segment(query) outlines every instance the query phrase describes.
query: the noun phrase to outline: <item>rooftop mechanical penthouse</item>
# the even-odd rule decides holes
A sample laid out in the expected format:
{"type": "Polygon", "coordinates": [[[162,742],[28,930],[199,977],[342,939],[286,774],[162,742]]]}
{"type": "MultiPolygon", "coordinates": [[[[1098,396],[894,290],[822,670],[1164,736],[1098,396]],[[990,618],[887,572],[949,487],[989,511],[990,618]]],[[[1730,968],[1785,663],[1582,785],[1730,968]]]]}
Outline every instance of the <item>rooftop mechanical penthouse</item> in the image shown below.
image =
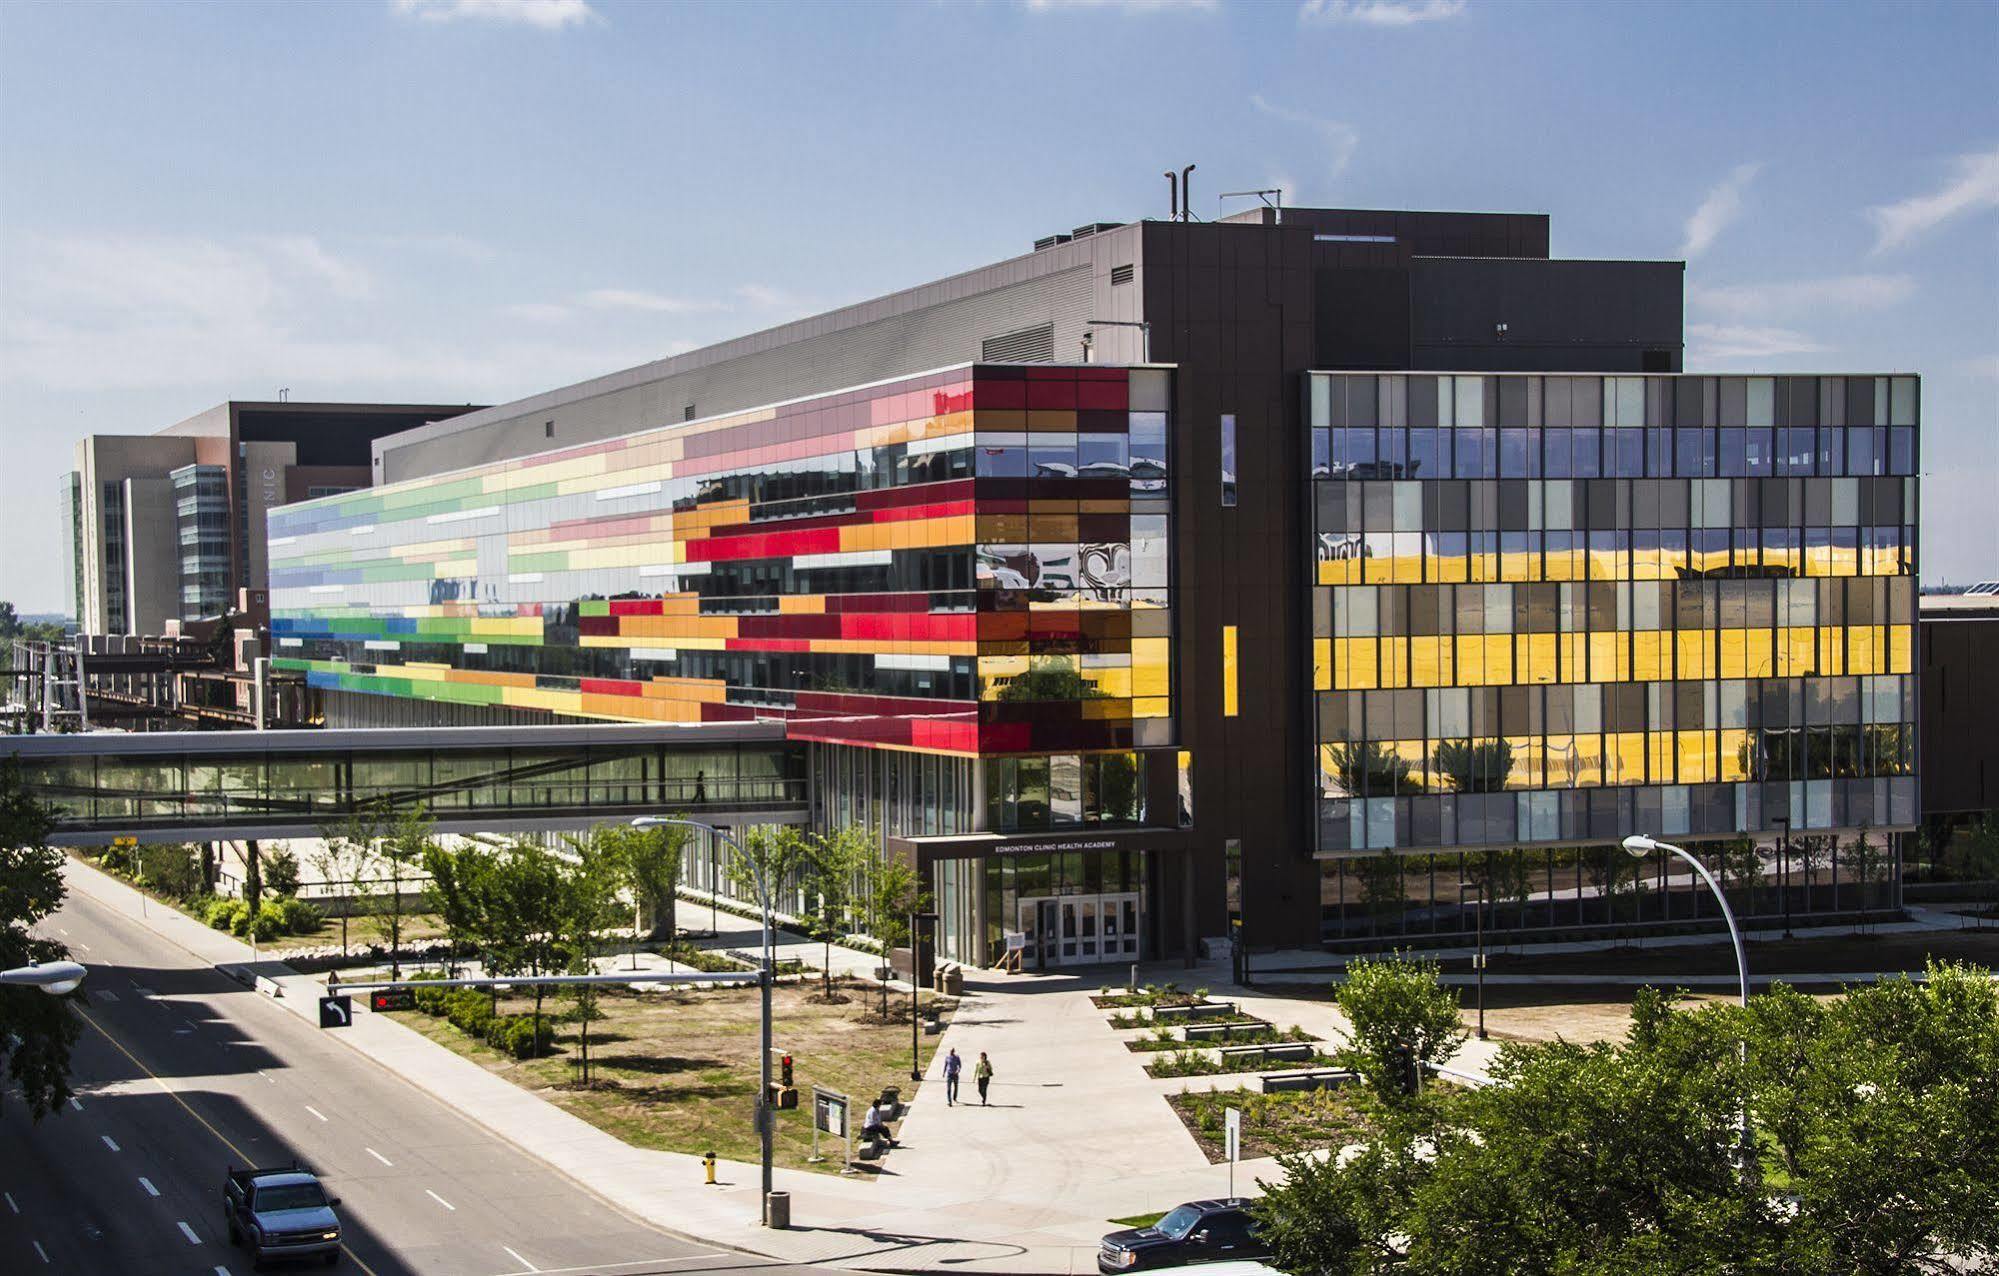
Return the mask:
{"type": "MultiPolygon", "coordinates": [[[[322,687],[333,726],[632,720],[686,724],[689,745],[599,766],[699,794],[701,724],[781,719],[815,826],[861,824],[918,867],[938,901],[942,953],[982,961],[1018,946],[1030,966],[1175,956],[1234,928],[1256,949],[1379,942],[1472,929],[1475,878],[1494,899],[1487,926],[1545,933],[1707,921],[1687,881],[1633,873],[1611,843],[1632,830],[1695,841],[1734,835],[1892,839],[1915,821],[1913,624],[1918,386],[1914,376],[1700,377],[1681,373],[1681,263],[1551,260],[1545,216],[1268,208],[1218,223],[1090,223],[1009,260],[785,326],[378,440],[375,488],[284,508],[270,517],[275,656],[322,687]]],[[[1856,908],[1852,860],[1776,871],[1762,897],[1816,912],[1856,908]]],[[[689,859],[689,884],[728,890],[706,845],[689,859]]]]}

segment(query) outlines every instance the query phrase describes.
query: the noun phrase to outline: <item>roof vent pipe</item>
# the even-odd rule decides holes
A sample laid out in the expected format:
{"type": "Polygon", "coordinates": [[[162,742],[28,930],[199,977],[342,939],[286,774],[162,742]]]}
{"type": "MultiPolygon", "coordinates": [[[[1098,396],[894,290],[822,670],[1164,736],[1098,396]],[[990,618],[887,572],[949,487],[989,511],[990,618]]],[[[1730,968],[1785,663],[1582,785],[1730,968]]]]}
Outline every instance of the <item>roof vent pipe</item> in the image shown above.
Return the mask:
{"type": "Polygon", "coordinates": [[[1180,220],[1185,221],[1190,219],[1191,211],[1191,174],[1197,166],[1189,163],[1182,171],[1180,184],[1181,206],[1180,220]]]}
{"type": "Polygon", "coordinates": [[[1172,170],[1168,170],[1163,173],[1169,183],[1171,210],[1169,220],[1179,220],[1180,210],[1178,195],[1178,183],[1176,174],[1172,170]]]}

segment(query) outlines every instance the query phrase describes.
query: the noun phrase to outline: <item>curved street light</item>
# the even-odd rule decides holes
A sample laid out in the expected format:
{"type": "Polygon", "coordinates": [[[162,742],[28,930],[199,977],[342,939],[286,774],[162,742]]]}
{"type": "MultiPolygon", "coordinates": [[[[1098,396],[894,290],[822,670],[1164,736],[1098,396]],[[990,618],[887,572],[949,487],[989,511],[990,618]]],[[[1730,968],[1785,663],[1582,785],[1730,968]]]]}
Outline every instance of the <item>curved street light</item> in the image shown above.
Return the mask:
{"type": "MultiPolygon", "coordinates": [[[[1643,834],[1633,834],[1623,839],[1622,845],[1633,857],[1641,859],[1656,851],[1663,851],[1678,856],[1692,866],[1716,897],[1728,927],[1738,968],[1740,1005],[1745,1008],[1749,1005],[1750,988],[1745,951],[1738,925],[1723,890],[1700,860],[1681,847],[1643,834]]],[[[1738,1114],[1738,1156],[1742,1173],[1748,1173],[1750,1162],[1750,1142],[1749,1121],[1746,1102],[1738,1114]]],[[[1746,1038],[1738,1041],[1738,1062],[1746,1068],[1746,1038]]]]}
{"type": "Polygon", "coordinates": [[[0,985],[22,985],[39,987],[44,993],[55,996],[64,995],[77,989],[87,974],[85,966],[72,961],[63,960],[43,963],[32,963],[28,966],[0,971],[0,985]]]}
{"type": "MultiPolygon", "coordinates": [[[[716,825],[680,817],[642,816],[629,821],[634,828],[680,827],[706,831],[751,866],[762,924],[760,987],[760,1086],[757,1111],[761,1158],[761,1216],[764,1226],[770,1226],[770,1199],[773,1188],[774,1130],[775,1112],[771,1104],[772,986],[774,981],[773,920],[771,896],[764,863],[747,854],[731,834],[716,825]]],[[[719,894],[719,879],[715,885],[719,894]]]]}

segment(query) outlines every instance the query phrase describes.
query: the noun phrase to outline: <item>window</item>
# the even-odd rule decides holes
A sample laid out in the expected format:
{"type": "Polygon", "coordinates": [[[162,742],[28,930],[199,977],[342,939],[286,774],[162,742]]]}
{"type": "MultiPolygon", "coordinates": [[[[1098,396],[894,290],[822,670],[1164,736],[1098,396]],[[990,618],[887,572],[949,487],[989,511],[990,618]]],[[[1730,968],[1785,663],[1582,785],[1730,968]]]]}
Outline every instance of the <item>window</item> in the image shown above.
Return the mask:
{"type": "Polygon", "coordinates": [[[545,421],[545,437],[551,438],[554,437],[555,428],[555,424],[553,420],[545,421]]]}
{"type": "Polygon", "coordinates": [[[1392,244],[1397,242],[1396,237],[1392,235],[1377,235],[1318,233],[1314,235],[1315,242],[1392,244]]]}
{"type": "Polygon", "coordinates": [[[1221,416],[1221,506],[1226,507],[1236,507],[1237,501],[1236,418],[1231,413],[1221,416]]]}
{"type": "Polygon", "coordinates": [[[684,406],[683,413],[683,421],[689,421],[696,419],[697,409],[696,404],[690,403],[684,406]]]}

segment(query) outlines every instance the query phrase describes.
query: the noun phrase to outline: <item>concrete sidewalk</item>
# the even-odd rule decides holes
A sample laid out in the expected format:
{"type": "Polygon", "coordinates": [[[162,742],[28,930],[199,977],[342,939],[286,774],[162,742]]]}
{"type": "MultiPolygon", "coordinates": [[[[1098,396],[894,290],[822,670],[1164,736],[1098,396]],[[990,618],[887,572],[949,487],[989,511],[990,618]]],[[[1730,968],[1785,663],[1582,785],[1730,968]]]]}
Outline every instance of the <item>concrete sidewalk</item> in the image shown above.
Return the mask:
{"type": "MultiPolygon", "coordinates": [[[[792,1194],[793,1230],[777,1232],[758,1227],[757,1166],[723,1161],[718,1187],[705,1187],[698,1157],[634,1148],[385,1017],[362,1013],[339,1040],[633,1216],[680,1235],[785,1260],[878,1270],[1061,1273],[1094,1271],[1097,1242],[1115,1217],[1160,1210],[1186,1199],[1220,1194],[1228,1186],[1227,1166],[1210,1164],[1088,997],[1097,985],[1074,976],[1008,976],[969,971],[967,994],[898,1133],[904,1145],[890,1154],[880,1176],[862,1180],[779,1168],[774,1186],[792,1194]],[[965,1092],[971,1095],[970,1065],[981,1048],[992,1053],[997,1074],[992,1107],[946,1106],[940,1062],[949,1047],[967,1060],[965,1092]]],[[[234,972],[248,971],[282,1008],[315,1023],[323,983],[274,961],[255,961],[249,947],[72,860],[63,869],[70,888],[149,927],[203,961],[234,972]]],[[[1244,1162],[1237,1169],[1239,1191],[1276,1172],[1270,1162],[1244,1162]]]]}

